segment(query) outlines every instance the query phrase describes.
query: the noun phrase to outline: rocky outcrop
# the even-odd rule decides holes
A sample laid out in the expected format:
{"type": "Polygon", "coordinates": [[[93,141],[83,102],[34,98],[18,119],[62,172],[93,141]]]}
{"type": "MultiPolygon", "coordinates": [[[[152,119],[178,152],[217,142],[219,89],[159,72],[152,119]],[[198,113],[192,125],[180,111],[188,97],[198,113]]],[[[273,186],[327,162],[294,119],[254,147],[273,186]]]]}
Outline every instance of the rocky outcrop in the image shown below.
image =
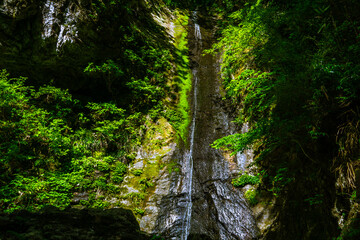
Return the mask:
{"type": "Polygon", "coordinates": [[[30,1],[8,0],[1,3],[0,8],[0,20],[2,23],[0,27],[2,34],[0,34],[0,50],[3,54],[0,58],[0,66],[15,75],[21,75],[28,76],[32,82],[42,84],[48,82],[53,79],[59,85],[76,90],[81,88],[84,80],[83,71],[89,61],[96,60],[96,53],[100,51],[94,41],[96,39],[101,41],[101,33],[96,31],[89,18],[90,10],[90,1],[66,1],[68,0],[54,1],[49,0],[43,1],[30,1]]]}

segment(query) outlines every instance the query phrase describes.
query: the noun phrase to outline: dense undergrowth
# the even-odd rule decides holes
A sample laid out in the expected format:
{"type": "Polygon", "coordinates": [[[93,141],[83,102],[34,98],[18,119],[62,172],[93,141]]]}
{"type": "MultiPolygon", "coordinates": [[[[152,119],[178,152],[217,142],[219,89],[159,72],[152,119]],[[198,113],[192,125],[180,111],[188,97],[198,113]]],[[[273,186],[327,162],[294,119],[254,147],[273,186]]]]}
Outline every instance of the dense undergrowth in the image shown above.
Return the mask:
{"type": "MultiPolygon", "coordinates": [[[[360,47],[359,41],[360,21],[358,13],[360,6],[358,2],[353,0],[335,1],[322,0],[312,1],[257,1],[241,2],[241,7],[235,11],[229,11],[224,14],[219,42],[214,45],[213,51],[219,50],[223,56],[222,73],[226,95],[239,109],[238,124],[250,123],[250,130],[246,133],[232,135],[216,141],[213,146],[229,149],[236,152],[251,148],[255,149],[255,163],[262,171],[262,186],[276,195],[296,196],[296,204],[306,206],[312,198],[312,208],[331,208],[335,193],[335,178],[340,179],[339,195],[347,196],[348,202],[356,189],[355,170],[359,165],[359,131],[359,95],[360,87],[359,83],[360,63],[358,58],[360,47]],[[322,179],[329,179],[321,186],[322,179]],[[296,186],[299,192],[291,191],[296,186]]],[[[303,221],[310,221],[314,216],[307,216],[303,221]]]]}
{"type": "MultiPolygon", "coordinates": [[[[0,78],[0,212],[11,212],[18,209],[37,211],[48,204],[63,209],[73,204],[89,207],[107,208],[112,204],[104,200],[106,196],[117,195],[121,192],[120,186],[131,162],[136,157],[136,149],[140,146],[148,128],[161,117],[167,118],[177,131],[180,137],[185,139],[188,122],[188,111],[187,94],[191,87],[191,80],[188,69],[186,34],[187,17],[178,14],[181,28],[176,31],[176,39],[172,39],[161,25],[155,21],[152,14],[169,14],[161,1],[138,2],[110,1],[93,1],[90,17],[92,23],[97,25],[99,31],[113,31],[114,26],[119,26],[115,33],[119,35],[121,49],[115,50],[120,53],[116,57],[98,59],[82,69],[90,81],[102,81],[108,90],[111,101],[95,101],[100,98],[88,96],[79,100],[68,91],[50,84],[35,86],[29,85],[25,77],[10,77],[6,70],[1,70],[0,78]]],[[[146,189],[151,182],[145,178],[138,183],[146,189]]],[[[143,209],[134,209],[136,214],[143,214],[143,209]]],[[[136,202],[143,200],[144,194],[138,199],[131,199],[136,202]]],[[[133,172],[134,176],[139,176],[143,172],[133,172]]]]}
{"type": "MultiPolygon", "coordinates": [[[[121,183],[127,170],[126,162],[130,162],[135,157],[130,150],[140,143],[139,125],[144,121],[142,115],[138,113],[130,115],[126,114],[124,110],[111,103],[98,103],[90,102],[85,106],[81,104],[66,91],[50,86],[44,86],[36,90],[31,86],[24,85],[25,78],[8,79],[7,73],[3,70],[0,77],[1,99],[1,139],[0,143],[1,157],[1,173],[0,178],[2,185],[0,189],[1,199],[0,204],[3,211],[11,211],[18,209],[38,210],[46,204],[64,208],[69,205],[74,192],[84,192],[97,189],[105,191],[116,192],[118,188],[117,184],[121,183]]],[[[86,206],[98,207],[102,206],[101,199],[95,199],[96,195],[95,191],[91,193],[88,200],[81,203],[86,206]]]]}

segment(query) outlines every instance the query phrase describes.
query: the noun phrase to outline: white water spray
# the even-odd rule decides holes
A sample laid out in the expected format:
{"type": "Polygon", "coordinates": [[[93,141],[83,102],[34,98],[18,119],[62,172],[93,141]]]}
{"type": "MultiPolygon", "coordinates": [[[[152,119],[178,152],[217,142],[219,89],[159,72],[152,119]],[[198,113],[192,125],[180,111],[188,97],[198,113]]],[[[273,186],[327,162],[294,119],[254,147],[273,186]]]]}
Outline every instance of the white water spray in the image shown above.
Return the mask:
{"type": "Polygon", "coordinates": [[[55,9],[54,2],[47,0],[47,1],[44,6],[43,15],[43,23],[44,27],[43,31],[42,36],[43,39],[48,38],[52,35],[52,31],[53,25],[54,25],[56,20],[55,17],[55,9]]]}
{"type": "Polygon", "coordinates": [[[195,31],[195,38],[197,42],[200,41],[200,44],[202,39],[200,27],[198,23],[197,22],[198,18],[197,15],[197,11],[194,11],[193,14],[193,18],[195,23],[194,27],[195,31]]]}
{"type": "Polygon", "coordinates": [[[195,36],[197,40],[198,38],[201,42],[202,35],[201,37],[201,32],[200,27],[196,22],[195,27],[195,36]]]}

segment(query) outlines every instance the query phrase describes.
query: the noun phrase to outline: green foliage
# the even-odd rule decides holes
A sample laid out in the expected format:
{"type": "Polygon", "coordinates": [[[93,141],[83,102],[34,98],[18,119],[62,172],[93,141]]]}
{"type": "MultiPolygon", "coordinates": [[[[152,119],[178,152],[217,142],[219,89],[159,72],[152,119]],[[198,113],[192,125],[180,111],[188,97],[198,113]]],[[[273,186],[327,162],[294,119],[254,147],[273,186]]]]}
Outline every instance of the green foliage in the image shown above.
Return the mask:
{"type": "Polygon", "coordinates": [[[118,1],[93,1],[92,6],[92,14],[94,22],[99,31],[104,31],[104,35],[109,33],[107,31],[118,33],[121,49],[114,50],[119,53],[114,58],[103,61],[92,62],[88,64],[84,71],[90,77],[98,80],[105,81],[106,85],[114,100],[128,110],[138,112],[146,112],[161,104],[162,101],[170,90],[168,85],[170,73],[173,69],[174,55],[174,49],[164,28],[157,23],[153,18],[153,14],[158,14],[155,2],[151,1],[146,2],[142,1],[118,1]]]}
{"type": "Polygon", "coordinates": [[[152,236],[150,240],[163,240],[165,239],[160,236],[156,235],[155,235],[153,236],[152,236]]]}
{"type": "MultiPolygon", "coordinates": [[[[94,19],[98,24],[107,28],[111,31],[113,27],[111,23],[115,26],[119,25],[121,36],[120,40],[123,46],[116,59],[109,59],[104,62],[92,62],[83,70],[92,78],[104,80],[114,99],[125,109],[130,112],[134,111],[148,114],[153,119],[163,116],[167,118],[183,139],[187,139],[186,134],[189,121],[189,114],[188,95],[191,88],[191,76],[188,65],[187,32],[186,26],[189,18],[176,11],[177,18],[175,24],[175,38],[173,43],[162,27],[153,19],[153,15],[158,13],[157,5],[160,9],[163,3],[158,1],[113,1],[94,1],[92,4],[94,19]]],[[[166,4],[171,5],[171,1],[166,4]]]]}
{"type": "Polygon", "coordinates": [[[153,182],[152,184],[152,179],[151,179],[147,177],[144,177],[140,179],[139,182],[141,190],[145,191],[147,189],[154,186],[153,182]]]}
{"type": "Polygon", "coordinates": [[[354,191],[353,192],[350,197],[351,201],[355,201],[357,198],[357,191],[356,190],[354,191]]]}
{"type": "Polygon", "coordinates": [[[222,148],[226,150],[230,150],[233,151],[232,155],[234,155],[238,152],[242,152],[250,148],[254,142],[260,138],[262,131],[261,132],[263,126],[259,126],[258,128],[254,128],[254,130],[252,131],[240,134],[236,134],[230,135],[220,139],[217,139],[211,146],[215,148],[222,148]]]}
{"type": "Polygon", "coordinates": [[[276,196],[290,183],[294,181],[294,179],[291,175],[292,173],[288,171],[290,170],[287,168],[281,167],[277,169],[276,172],[275,176],[270,176],[270,181],[272,186],[273,187],[268,190],[271,191],[272,191],[275,196],[276,196]]]}
{"type": "Polygon", "coordinates": [[[179,172],[180,171],[179,166],[179,165],[175,160],[174,162],[170,162],[168,165],[168,170],[170,175],[173,171],[175,172],[179,172]]]}
{"type": "MultiPolygon", "coordinates": [[[[7,73],[3,70],[0,76],[0,149],[1,154],[0,177],[0,205],[1,211],[11,212],[17,209],[39,210],[46,205],[51,205],[61,208],[66,208],[70,203],[73,197],[73,192],[101,190],[110,194],[119,192],[118,188],[109,181],[117,184],[121,183],[127,170],[127,166],[116,158],[133,155],[125,153],[127,148],[139,142],[138,130],[142,116],[136,113],[128,116],[124,110],[111,103],[89,103],[84,107],[66,91],[52,86],[43,86],[36,90],[32,87],[24,85],[26,78],[19,78],[9,79],[7,73]]],[[[87,206],[100,207],[105,207],[109,204],[92,196],[88,201],[83,203],[87,206]]]]}
{"type": "Polygon", "coordinates": [[[82,177],[76,174],[48,173],[40,178],[32,177],[25,177],[19,174],[17,174],[10,184],[0,188],[0,193],[2,197],[0,204],[2,207],[7,206],[6,212],[12,212],[18,209],[26,209],[32,211],[41,209],[44,205],[52,205],[63,209],[70,204],[72,193],[69,191],[74,188],[76,181],[82,177]]]}
{"type": "Polygon", "coordinates": [[[173,85],[174,90],[177,94],[177,105],[175,109],[171,108],[167,108],[163,115],[172,125],[176,129],[183,141],[187,142],[187,130],[190,123],[190,118],[189,111],[190,113],[189,98],[189,94],[191,90],[192,86],[192,80],[189,65],[187,31],[186,26],[188,25],[189,17],[181,13],[177,12],[177,19],[175,23],[175,40],[174,44],[177,50],[176,53],[176,75],[173,80],[174,84],[173,85]]]}
{"type": "Polygon", "coordinates": [[[108,61],[104,63],[100,66],[98,66],[93,63],[89,63],[89,65],[85,68],[84,72],[97,73],[104,73],[108,75],[108,77],[114,76],[117,77],[121,76],[124,74],[123,71],[120,70],[119,66],[115,64],[112,60],[106,60],[108,61]]]}
{"type": "Polygon", "coordinates": [[[254,176],[246,174],[242,174],[241,176],[237,178],[232,180],[232,184],[236,187],[243,187],[249,184],[254,185],[258,184],[260,183],[260,179],[259,176],[254,176]]]}
{"type": "MultiPolygon", "coordinates": [[[[360,24],[356,11],[360,9],[360,5],[354,1],[348,0],[337,3],[331,3],[325,0],[311,1],[272,1],[252,0],[245,3],[239,8],[223,13],[221,36],[216,44],[207,52],[220,52],[222,56],[222,64],[221,73],[227,98],[232,100],[239,110],[238,124],[247,123],[250,128],[248,132],[236,134],[215,141],[213,147],[231,150],[235,153],[251,148],[256,152],[255,159],[257,165],[266,172],[267,177],[262,183],[275,194],[279,193],[297,178],[304,178],[313,173],[300,173],[299,169],[310,165],[314,168],[326,166],[335,168],[347,176],[351,176],[351,164],[358,159],[360,146],[359,111],[358,109],[360,86],[357,80],[360,73],[358,53],[360,49],[358,38],[358,31],[360,24]],[[330,154],[322,146],[336,150],[330,154]],[[333,158],[335,165],[329,166],[329,158],[333,158]]],[[[349,177],[347,181],[350,189],[354,188],[354,178],[349,177]]]]}
{"type": "Polygon", "coordinates": [[[244,195],[247,200],[248,200],[251,205],[256,205],[258,202],[257,197],[257,193],[256,189],[250,189],[246,191],[244,195]]]}
{"type": "MultiPolygon", "coordinates": [[[[113,25],[116,26],[120,25],[119,30],[122,34],[119,40],[123,46],[119,52],[117,59],[109,59],[104,62],[92,62],[85,68],[84,72],[88,73],[90,78],[105,80],[107,86],[117,104],[132,113],[137,112],[148,114],[151,118],[155,119],[162,115],[166,109],[174,108],[174,102],[163,101],[168,94],[174,94],[172,88],[176,85],[169,81],[174,74],[175,61],[182,65],[184,54],[177,53],[164,28],[159,25],[153,18],[152,7],[156,5],[156,1],[148,1],[147,3],[140,1],[131,2],[117,1],[113,2],[93,1],[93,9],[96,14],[96,20],[100,25],[104,24],[111,32],[113,25]]],[[[176,124],[181,125],[182,118],[178,118],[176,124]]]]}
{"type": "Polygon", "coordinates": [[[135,205],[139,205],[145,198],[146,193],[140,193],[133,192],[129,193],[122,197],[125,199],[130,199],[135,205]]]}
{"type": "Polygon", "coordinates": [[[118,162],[115,166],[115,168],[113,172],[112,173],[111,180],[115,183],[121,183],[123,181],[123,177],[124,175],[127,171],[127,167],[124,163],[120,162],[118,162]]]}
{"type": "Polygon", "coordinates": [[[134,208],[133,211],[134,213],[142,216],[144,214],[145,210],[138,208],[134,208]]]}
{"type": "Polygon", "coordinates": [[[190,0],[186,1],[176,0],[164,0],[164,3],[168,6],[174,8],[187,9],[203,9],[209,11],[213,11],[215,7],[218,11],[223,11],[226,9],[231,9],[236,5],[237,1],[229,0],[190,0]]]}
{"type": "Polygon", "coordinates": [[[136,176],[141,176],[143,172],[141,169],[135,169],[131,171],[133,175],[134,174],[136,176]]]}

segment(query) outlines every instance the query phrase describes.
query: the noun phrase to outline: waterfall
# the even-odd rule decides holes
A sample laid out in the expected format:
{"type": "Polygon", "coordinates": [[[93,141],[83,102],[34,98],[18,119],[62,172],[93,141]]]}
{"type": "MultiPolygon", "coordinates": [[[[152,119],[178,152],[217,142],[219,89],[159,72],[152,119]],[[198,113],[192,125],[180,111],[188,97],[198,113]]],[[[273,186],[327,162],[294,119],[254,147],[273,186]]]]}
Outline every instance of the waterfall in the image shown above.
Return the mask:
{"type": "MultiPolygon", "coordinates": [[[[186,177],[187,180],[186,185],[187,185],[186,190],[187,190],[186,209],[184,219],[181,239],[186,240],[189,234],[190,229],[190,225],[192,206],[192,190],[193,168],[193,155],[194,141],[196,121],[197,109],[197,104],[198,82],[197,70],[195,67],[192,72],[194,81],[193,82],[193,112],[191,125],[190,130],[190,145],[188,154],[186,154],[186,159],[187,159],[186,163],[187,167],[186,172],[187,176],[186,177]]],[[[196,42],[201,44],[201,35],[200,26],[195,22],[195,34],[196,42]]]]}
{"type": "Polygon", "coordinates": [[[201,44],[201,32],[199,24],[195,23],[195,36],[198,41],[200,41],[201,44]]]}
{"type": "MultiPolygon", "coordinates": [[[[188,146],[174,157],[182,167],[178,174],[173,174],[169,194],[158,203],[161,209],[156,224],[156,232],[160,232],[166,239],[177,240],[197,239],[230,240],[252,239],[257,237],[257,229],[255,220],[243,194],[231,185],[232,170],[230,161],[222,151],[209,147],[215,140],[235,132],[235,127],[231,124],[231,119],[221,102],[221,94],[219,90],[221,83],[219,76],[219,59],[209,54],[203,54],[203,50],[210,48],[213,41],[214,31],[211,27],[207,28],[199,25],[200,20],[206,20],[211,19],[199,14],[195,11],[190,19],[189,46],[193,82],[192,87],[191,122],[189,128],[188,146]]],[[[246,166],[247,161],[245,156],[239,156],[237,167],[242,168],[246,166]]],[[[246,131],[246,125],[243,130],[246,131]]]]}
{"type": "Polygon", "coordinates": [[[73,4],[57,3],[51,0],[47,0],[42,11],[43,23],[43,28],[42,37],[44,40],[51,37],[56,38],[56,51],[59,51],[64,44],[68,42],[73,43],[78,37],[78,32],[76,24],[80,15],[80,10],[75,8],[75,9],[71,10],[74,6],[73,4]]]}
{"type": "Polygon", "coordinates": [[[194,24],[194,28],[195,32],[194,33],[196,44],[200,46],[201,48],[202,46],[202,38],[200,26],[197,22],[198,18],[197,15],[197,11],[194,11],[193,14],[194,24]]]}
{"type": "Polygon", "coordinates": [[[54,2],[49,0],[47,0],[47,1],[44,6],[43,13],[43,24],[44,28],[43,30],[42,37],[43,39],[51,37],[53,29],[53,26],[56,22],[57,21],[55,17],[55,9],[54,2]]]}

